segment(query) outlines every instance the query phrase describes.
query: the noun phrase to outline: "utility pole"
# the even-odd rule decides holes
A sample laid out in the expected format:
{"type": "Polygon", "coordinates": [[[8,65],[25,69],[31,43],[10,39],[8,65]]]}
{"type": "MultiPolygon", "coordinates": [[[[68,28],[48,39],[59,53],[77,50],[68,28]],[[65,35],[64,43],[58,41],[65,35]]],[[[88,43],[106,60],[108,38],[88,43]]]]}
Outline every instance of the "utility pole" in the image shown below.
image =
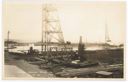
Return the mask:
{"type": "Polygon", "coordinates": [[[41,46],[42,54],[43,52],[44,48],[43,50],[44,46],[43,35],[43,31],[44,33],[43,28],[43,8],[42,11],[42,39],[41,44],[42,48],[41,46]]]}

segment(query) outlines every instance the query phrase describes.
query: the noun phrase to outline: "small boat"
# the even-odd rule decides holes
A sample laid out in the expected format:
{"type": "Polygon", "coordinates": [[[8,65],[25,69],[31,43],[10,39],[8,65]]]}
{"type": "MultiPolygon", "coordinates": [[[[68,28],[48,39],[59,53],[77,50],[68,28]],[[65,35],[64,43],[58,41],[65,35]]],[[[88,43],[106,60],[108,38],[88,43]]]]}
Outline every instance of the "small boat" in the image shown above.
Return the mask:
{"type": "Polygon", "coordinates": [[[67,67],[76,68],[81,68],[94,66],[98,66],[100,64],[97,62],[88,61],[80,62],[79,60],[69,61],[64,61],[56,59],[54,59],[53,62],[57,64],[63,65],[67,67]]]}
{"type": "MultiPolygon", "coordinates": [[[[73,67],[73,68],[83,68],[84,67],[98,66],[99,64],[98,62],[92,62],[92,61],[84,61],[84,62],[73,63],[75,61],[69,62],[69,63],[64,63],[65,66],[67,66],[67,67],[73,67]]],[[[76,60],[75,60],[76,61],[76,60]]]]}

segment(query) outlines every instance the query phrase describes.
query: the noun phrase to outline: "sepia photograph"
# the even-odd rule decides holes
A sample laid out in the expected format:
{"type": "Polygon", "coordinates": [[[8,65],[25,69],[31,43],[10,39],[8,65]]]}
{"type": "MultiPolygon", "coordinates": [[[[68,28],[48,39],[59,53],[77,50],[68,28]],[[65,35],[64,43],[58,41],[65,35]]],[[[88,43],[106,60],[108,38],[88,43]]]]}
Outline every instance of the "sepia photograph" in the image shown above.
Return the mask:
{"type": "Polygon", "coordinates": [[[126,13],[126,1],[91,1],[73,0],[69,1],[65,0],[60,1],[58,0],[54,1],[46,0],[3,0],[2,7],[3,11],[2,15],[3,23],[3,65],[3,79],[41,79],[45,78],[52,79],[56,78],[61,79],[90,79],[94,78],[99,79],[124,79],[125,71],[125,47],[126,13]]]}

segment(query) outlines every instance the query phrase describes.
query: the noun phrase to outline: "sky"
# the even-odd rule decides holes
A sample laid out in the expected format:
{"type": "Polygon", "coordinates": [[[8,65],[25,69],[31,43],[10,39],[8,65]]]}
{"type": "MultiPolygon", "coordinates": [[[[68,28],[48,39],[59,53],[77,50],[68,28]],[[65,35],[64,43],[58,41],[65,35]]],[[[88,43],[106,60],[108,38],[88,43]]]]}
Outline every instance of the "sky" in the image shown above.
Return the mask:
{"type": "MultiPolygon", "coordinates": [[[[108,30],[109,32],[109,36],[111,40],[114,44],[119,44],[124,42],[125,40],[126,17],[126,11],[125,6],[126,6],[125,2],[117,1],[110,2],[100,1],[93,1],[89,2],[85,1],[64,1],[59,3],[55,2],[49,3],[53,5],[57,10],[60,22],[61,28],[63,32],[64,40],[67,41],[75,42],[79,42],[79,37],[82,36],[84,42],[104,42],[105,40],[105,26],[107,25],[108,30]]],[[[4,39],[6,39],[8,30],[10,31],[10,38],[27,42],[40,41],[41,41],[42,23],[42,8],[43,2],[40,0],[5,0],[3,3],[3,28],[4,32],[3,35],[4,39]]]]}

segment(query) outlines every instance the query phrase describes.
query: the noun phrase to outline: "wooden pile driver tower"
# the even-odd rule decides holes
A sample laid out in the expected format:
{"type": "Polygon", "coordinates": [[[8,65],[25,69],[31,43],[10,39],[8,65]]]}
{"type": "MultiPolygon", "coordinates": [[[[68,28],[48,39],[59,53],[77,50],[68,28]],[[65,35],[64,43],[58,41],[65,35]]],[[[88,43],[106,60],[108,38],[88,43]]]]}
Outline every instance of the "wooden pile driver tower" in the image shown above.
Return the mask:
{"type": "Polygon", "coordinates": [[[54,53],[56,55],[58,54],[62,56],[64,54],[66,54],[67,51],[72,51],[72,46],[65,43],[62,30],[61,31],[61,27],[59,17],[57,14],[57,10],[53,5],[49,4],[45,4],[43,5],[42,16],[42,20],[43,18],[42,23],[42,54],[48,55],[52,55],[52,57],[54,53]],[[63,51],[64,53],[62,53],[63,51]]]}

